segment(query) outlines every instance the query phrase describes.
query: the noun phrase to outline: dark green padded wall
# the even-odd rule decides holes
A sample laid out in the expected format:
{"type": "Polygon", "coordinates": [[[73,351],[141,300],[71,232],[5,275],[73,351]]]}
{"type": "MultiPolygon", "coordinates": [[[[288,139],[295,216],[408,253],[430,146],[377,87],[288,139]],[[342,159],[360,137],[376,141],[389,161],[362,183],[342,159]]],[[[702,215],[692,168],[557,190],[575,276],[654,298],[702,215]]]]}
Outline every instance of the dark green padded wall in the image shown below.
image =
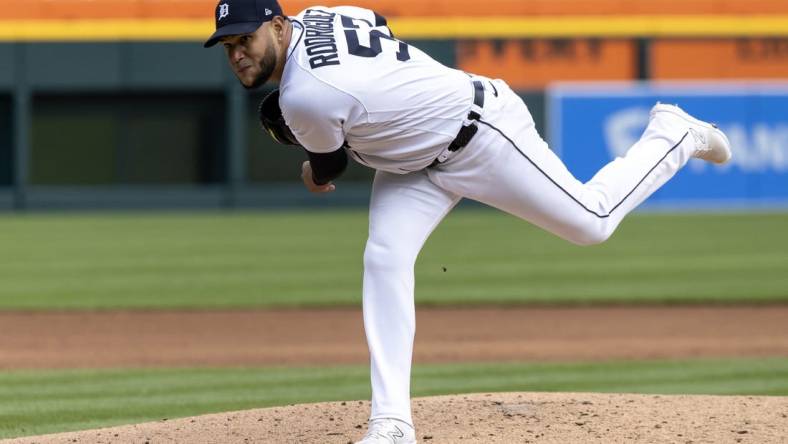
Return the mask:
{"type": "Polygon", "coordinates": [[[8,90],[12,88],[14,83],[15,53],[14,49],[16,45],[5,43],[0,43],[0,91],[4,90],[8,90]]]}
{"type": "Polygon", "coordinates": [[[159,43],[43,43],[27,45],[26,66],[25,74],[31,86],[39,90],[83,91],[129,89],[184,90],[221,88],[227,79],[224,57],[221,51],[204,50],[198,43],[165,42],[159,43]]]}
{"type": "Polygon", "coordinates": [[[14,86],[15,52],[13,44],[3,43],[0,46],[0,187],[12,185],[13,179],[13,153],[12,114],[13,105],[11,93],[14,86]]]}
{"type": "Polygon", "coordinates": [[[38,185],[161,184],[217,183],[224,179],[224,100],[220,94],[133,94],[121,95],[91,94],[69,95],[43,95],[34,97],[34,111],[30,178],[32,183],[38,185]]]}
{"type": "MultiPolygon", "coordinates": [[[[211,184],[226,181],[227,128],[225,117],[227,85],[236,81],[228,68],[221,48],[203,49],[199,42],[136,42],[132,43],[56,43],[0,44],[0,185],[11,183],[12,166],[11,95],[14,87],[16,60],[26,61],[23,74],[34,92],[30,176],[33,185],[172,184],[211,184]]],[[[279,146],[260,130],[256,113],[257,105],[267,90],[249,93],[246,121],[247,139],[244,174],[248,182],[297,182],[304,155],[299,149],[279,146]]],[[[422,40],[409,42],[444,64],[454,66],[456,58],[454,40],[422,40]]],[[[544,128],[542,91],[523,94],[539,128],[544,128]]],[[[352,162],[343,181],[368,181],[374,172],[352,162]]]]}
{"type": "Polygon", "coordinates": [[[12,99],[10,94],[6,94],[0,93],[0,187],[12,185],[13,179],[13,167],[14,163],[12,130],[12,99]]]}

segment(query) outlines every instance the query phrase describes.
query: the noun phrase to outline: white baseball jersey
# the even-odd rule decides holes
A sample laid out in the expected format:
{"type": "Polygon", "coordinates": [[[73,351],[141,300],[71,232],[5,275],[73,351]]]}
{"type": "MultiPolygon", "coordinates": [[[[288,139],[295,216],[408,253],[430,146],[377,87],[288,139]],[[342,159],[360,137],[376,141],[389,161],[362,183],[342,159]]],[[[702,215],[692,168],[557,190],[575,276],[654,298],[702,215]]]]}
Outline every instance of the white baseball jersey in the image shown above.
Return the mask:
{"type": "Polygon", "coordinates": [[[396,40],[382,18],[370,10],[354,7],[312,7],[293,18],[293,34],[280,87],[280,106],[286,122],[302,145],[309,151],[316,153],[333,152],[347,144],[348,153],[357,161],[372,168],[400,174],[420,170],[428,166],[457,135],[472,104],[473,91],[468,75],[460,71],[446,67],[416,48],[396,40]]]}
{"type": "Polygon", "coordinates": [[[300,142],[310,151],[318,153],[333,152],[344,145],[355,159],[377,169],[370,198],[369,237],[364,253],[363,304],[364,325],[371,358],[372,403],[370,419],[393,418],[413,425],[410,403],[410,377],[415,327],[415,261],[428,235],[462,198],[470,198],[519,217],[577,244],[595,244],[608,238],[627,214],[672,177],[699,149],[690,132],[710,131],[711,126],[664,105],[655,108],[644,134],[625,156],[610,162],[585,184],[577,180],[539,135],[527,106],[504,81],[476,77],[484,86],[484,103],[474,124],[478,130],[467,145],[433,167],[426,168],[455,138],[471,109],[473,90],[468,75],[443,66],[420,51],[393,38],[380,17],[365,9],[314,7],[294,18],[294,33],[281,85],[280,105],[286,121],[300,142]]]}

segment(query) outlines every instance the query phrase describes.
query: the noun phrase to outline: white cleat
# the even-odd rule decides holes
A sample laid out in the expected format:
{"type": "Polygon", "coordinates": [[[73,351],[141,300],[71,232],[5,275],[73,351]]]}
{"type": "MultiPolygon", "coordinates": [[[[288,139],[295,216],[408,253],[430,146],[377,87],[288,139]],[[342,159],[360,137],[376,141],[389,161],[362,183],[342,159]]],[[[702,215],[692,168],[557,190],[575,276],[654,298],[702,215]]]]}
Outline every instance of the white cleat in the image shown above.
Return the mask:
{"type": "Polygon", "coordinates": [[[413,427],[403,421],[387,418],[371,420],[368,431],[361,441],[356,442],[355,444],[416,444],[415,431],[413,427]]]}
{"type": "Polygon", "coordinates": [[[716,125],[702,121],[693,117],[678,107],[673,105],[657,103],[651,110],[651,119],[662,113],[666,113],[675,118],[677,122],[685,127],[689,133],[687,137],[691,137],[695,140],[696,149],[692,156],[716,164],[723,164],[729,161],[732,155],[731,150],[730,143],[727,137],[716,125]]]}

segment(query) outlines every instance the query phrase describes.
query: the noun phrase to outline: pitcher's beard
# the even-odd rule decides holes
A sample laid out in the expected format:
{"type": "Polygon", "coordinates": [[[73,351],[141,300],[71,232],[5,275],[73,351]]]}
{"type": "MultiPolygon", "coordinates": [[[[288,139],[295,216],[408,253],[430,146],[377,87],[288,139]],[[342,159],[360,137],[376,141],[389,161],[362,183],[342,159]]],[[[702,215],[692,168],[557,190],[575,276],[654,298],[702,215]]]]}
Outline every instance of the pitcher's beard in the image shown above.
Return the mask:
{"type": "Polygon", "coordinates": [[[260,72],[251,85],[242,85],[248,90],[256,89],[264,85],[269,80],[272,75],[276,65],[276,54],[273,47],[269,46],[268,47],[259,65],[260,69],[260,72]]]}

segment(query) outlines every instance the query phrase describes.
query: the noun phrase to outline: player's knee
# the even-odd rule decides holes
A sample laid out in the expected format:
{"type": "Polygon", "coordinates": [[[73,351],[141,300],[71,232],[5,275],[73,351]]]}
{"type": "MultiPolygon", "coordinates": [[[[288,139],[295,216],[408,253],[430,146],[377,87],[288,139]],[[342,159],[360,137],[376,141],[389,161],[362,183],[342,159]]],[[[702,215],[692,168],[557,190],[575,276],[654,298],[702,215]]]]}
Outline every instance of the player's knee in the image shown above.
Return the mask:
{"type": "Polygon", "coordinates": [[[580,246],[590,246],[602,244],[610,238],[614,230],[605,225],[600,226],[591,226],[583,227],[583,229],[577,231],[574,236],[568,238],[569,241],[580,246]]]}
{"type": "Polygon", "coordinates": [[[369,240],[366,245],[364,253],[364,268],[367,270],[397,270],[405,268],[412,268],[415,263],[415,254],[411,254],[395,242],[388,242],[369,240]]]}

